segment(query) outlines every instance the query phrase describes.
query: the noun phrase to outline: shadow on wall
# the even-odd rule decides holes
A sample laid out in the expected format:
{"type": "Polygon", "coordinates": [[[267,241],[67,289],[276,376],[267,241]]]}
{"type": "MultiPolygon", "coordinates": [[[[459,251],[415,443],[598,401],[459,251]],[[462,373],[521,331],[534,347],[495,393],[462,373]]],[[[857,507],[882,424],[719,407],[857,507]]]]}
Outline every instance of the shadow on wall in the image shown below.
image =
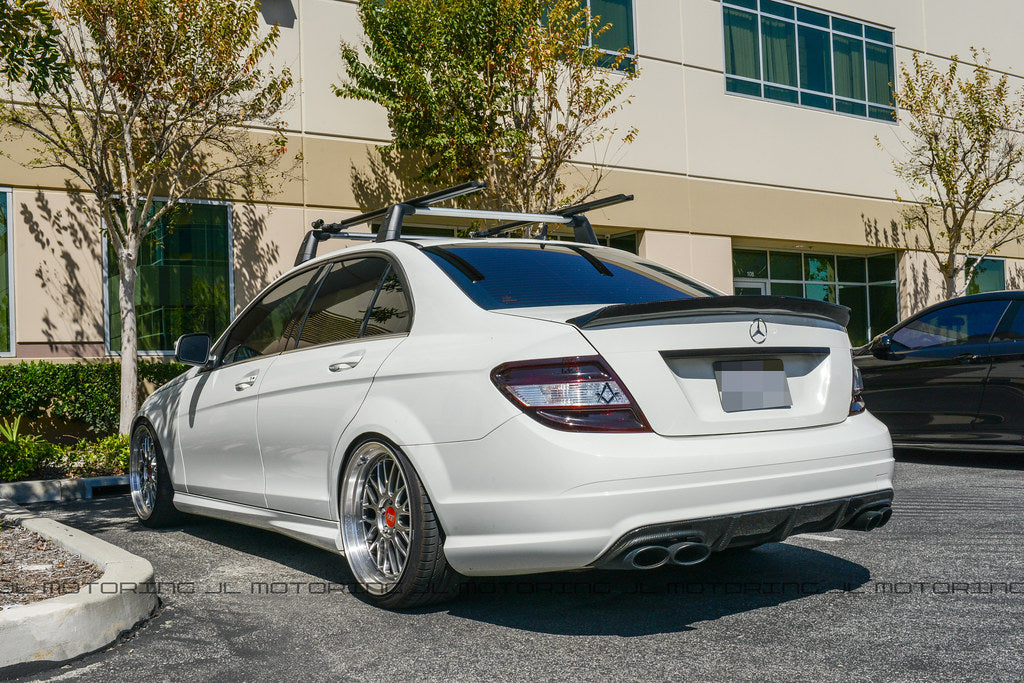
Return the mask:
{"type": "Polygon", "coordinates": [[[861,217],[864,228],[865,243],[871,246],[895,250],[902,252],[899,259],[898,278],[898,290],[900,294],[900,319],[905,318],[938,301],[942,294],[941,281],[935,279],[938,273],[929,274],[927,266],[930,262],[931,257],[921,239],[920,233],[911,235],[892,218],[886,227],[880,227],[878,218],[869,217],[862,213],[861,217]],[[917,253],[921,258],[909,258],[908,250],[917,253]]]}
{"type": "Polygon", "coordinates": [[[290,29],[294,27],[297,17],[296,13],[291,0],[263,0],[260,5],[260,11],[265,22],[269,25],[277,24],[282,28],[290,29]]]}
{"type": "Polygon", "coordinates": [[[274,209],[266,204],[264,211],[257,212],[257,205],[239,203],[234,205],[233,231],[235,264],[234,270],[235,314],[247,304],[268,284],[292,265],[290,259],[280,263],[281,248],[274,242],[266,239],[268,214],[274,209]]]}
{"type": "Polygon", "coordinates": [[[438,188],[424,183],[404,180],[414,175],[426,164],[425,158],[415,155],[405,155],[383,148],[372,148],[367,151],[366,163],[357,165],[354,161],[350,166],[353,192],[356,203],[362,210],[372,210],[399,201],[424,194],[438,188]]]}
{"type": "Polygon", "coordinates": [[[82,264],[100,264],[102,260],[102,243],[99,229],[100,219],[94,206],[87,202],[82,193],[68,184],[67,188],[70,207],[66,210],[54,209],[42,191],[36,192],[34,206],[22,202],[19,210],[22,222],[44,255],[33,273],[43,294],[42,332],[51,352],[56,352],[59,345],[73,344],[72,354],[79,357],[93,354],[86,345],[102,341],[104,336],[103,321],[95,317],[95,313],[101,306],[82,284],[90,275],[82,272],[82,264]],[[58,327],[58,323],[72,326],[68,333],[58,327]]]}
{"type": "Polygon", "coordinates": [[[1019,262],[1006,261],[1005,282],[1006,289],[1015,290],[1024,289],[1024,265],[1019,262]]]}

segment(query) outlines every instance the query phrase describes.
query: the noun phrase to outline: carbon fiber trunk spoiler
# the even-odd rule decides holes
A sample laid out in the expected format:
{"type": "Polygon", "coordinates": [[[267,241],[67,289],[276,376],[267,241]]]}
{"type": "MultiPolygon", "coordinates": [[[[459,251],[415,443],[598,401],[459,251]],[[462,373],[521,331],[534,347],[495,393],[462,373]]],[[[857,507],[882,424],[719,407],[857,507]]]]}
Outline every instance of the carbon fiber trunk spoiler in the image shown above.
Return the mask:
{"type": "Polygon", "coordinates": [[[808,299],[779,296],[716,296],[629,304],[617,304],[606,306],[595,311],[569,319],[567,322],[581,328],[593,328],[602,326],[678,317],[727,314],[769,315],[773,314],[790,315],[827,320],[845,328],[850,320],[850,308],[840,305],[808,299]]]}

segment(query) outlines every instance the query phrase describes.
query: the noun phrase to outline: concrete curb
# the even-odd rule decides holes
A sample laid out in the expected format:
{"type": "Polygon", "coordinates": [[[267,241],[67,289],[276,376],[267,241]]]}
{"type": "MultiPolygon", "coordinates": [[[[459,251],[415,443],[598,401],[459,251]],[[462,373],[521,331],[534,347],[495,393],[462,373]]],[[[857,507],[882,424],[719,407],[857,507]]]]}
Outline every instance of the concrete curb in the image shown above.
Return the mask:
{"type": "Polygon", "coordinates": [[[15,503],[54,502],[93,498],[97,489],[112,487],[127,487],[129,482],[127,475],[98,477],[24,481],[11,483],[0,483],[0,499],[6,499],[15,503]]]}
{"type": "Polygon", "coordinates": [[[0,517],[7,523],[16,523],[55,542],[70,552],[80,555],[103,570],[103,576],[76,593],[63,595],[27,605],[0,611],[0,679],[24,665],[60,662],[97,650],[115,641],[121,633],[128,631],[151,615],[157,606],[158,600],[153,584],[154,571],[150,562],[109,543],[50,519],[37,516],[7,500],[0,499],[0,517]]]}

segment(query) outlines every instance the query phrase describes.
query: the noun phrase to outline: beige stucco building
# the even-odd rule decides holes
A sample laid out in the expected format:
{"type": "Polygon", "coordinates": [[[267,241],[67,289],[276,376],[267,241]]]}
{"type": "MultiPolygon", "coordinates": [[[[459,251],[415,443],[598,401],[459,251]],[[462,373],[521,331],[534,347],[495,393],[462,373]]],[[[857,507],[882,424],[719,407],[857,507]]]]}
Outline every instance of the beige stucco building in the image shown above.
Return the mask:
{"type": "MultiPolygon", "coordinates": [[[[898,65],[916,50],[939,62],[978,46],[990,50],[993,67],[1008,73],[1016,87],[1024,70],[1024,49],[1015,34],[1024,11],[1012,0],[952,1],[817,0],[814,4],[750,0],[590,0],[594,11],[620,17],[614,36],[635,48],[643,72],[618,123],[640,129],[634,144],[611,150],[591,150],[580,161],[604,160],[610,166],[604,189],[636,194],[636,201],[590,215],[599,232],[619,245],[692,275],[726,292],[775,293],[823,298],[848,305],[855,311],[850,334],[858,343],[939,297],[941,285],[923,254],[899,249],[888,226],[897,214],[889,156],[875,144],[893,147],[901,130],[892,119],[888,89],[898,65]]],[[[294,105],[287,113],[291,149],[302,154],[301,168],[270,202],[256,206],[204,197],[186,221],[144,255],[140,315],[141,347],[164,352],[177,335],[198,325],[219,328],[268,281],[290,267],[302,236],[313,219],[337,220],[388,199],[373,184],[372,150],[390,138],[385,113],[373,105],[337,99],[329,86],[342,78],[338,40],[358,41],[360,30],[355,3],[338,0],[264,0],[264,19],[282,26],[277,61],[290,67],[296,79],[294,105]]],[[[6,132],[0,167],[0,264],[0,355],[16,359],[105,356],[119,346],[113,282],[89,200],[66,190],[67,178],[59,173],[26,169],[17,162],[28,157],[28,144],[6,132]]],[[[977,286],[986,289],[1021,286],[1016,261],[1024,255],[1016,245],[992,260],[977,286]]]]}

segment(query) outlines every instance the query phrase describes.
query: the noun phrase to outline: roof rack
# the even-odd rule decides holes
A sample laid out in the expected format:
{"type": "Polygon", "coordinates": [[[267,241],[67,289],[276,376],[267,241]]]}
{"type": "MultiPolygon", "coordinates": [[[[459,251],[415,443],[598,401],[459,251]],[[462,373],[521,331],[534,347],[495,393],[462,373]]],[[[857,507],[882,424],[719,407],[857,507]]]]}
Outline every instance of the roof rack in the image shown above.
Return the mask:
{"type": "MultiPolygon", "coordinates": [[[[485,220],[503,220],[507,222],[493,228],[470,233],[470,237],[491,237],[532,223],[572,225],[575,241],[590,244],[598,244],[596,235],[584,212],[634,199],[632,195],[621,194],[563,208],[545,214],[436,207],[434,204],[484,190],[486,183],[468,182],[397,203],[327,225],[322,219],[316,220],[304,237],[295,260],[296,266],[316,257],[318,246],[321,241],[338,238],[385,241],[401,239],[402,222],[407,216],[418,215],[485,220]],[[381,226],[376,234],[347,232],[345,228],[372,221],[382,217],[381,226]]],[[[547,239],[546,228],[541,232],[541,239],[547,239]]]]}

